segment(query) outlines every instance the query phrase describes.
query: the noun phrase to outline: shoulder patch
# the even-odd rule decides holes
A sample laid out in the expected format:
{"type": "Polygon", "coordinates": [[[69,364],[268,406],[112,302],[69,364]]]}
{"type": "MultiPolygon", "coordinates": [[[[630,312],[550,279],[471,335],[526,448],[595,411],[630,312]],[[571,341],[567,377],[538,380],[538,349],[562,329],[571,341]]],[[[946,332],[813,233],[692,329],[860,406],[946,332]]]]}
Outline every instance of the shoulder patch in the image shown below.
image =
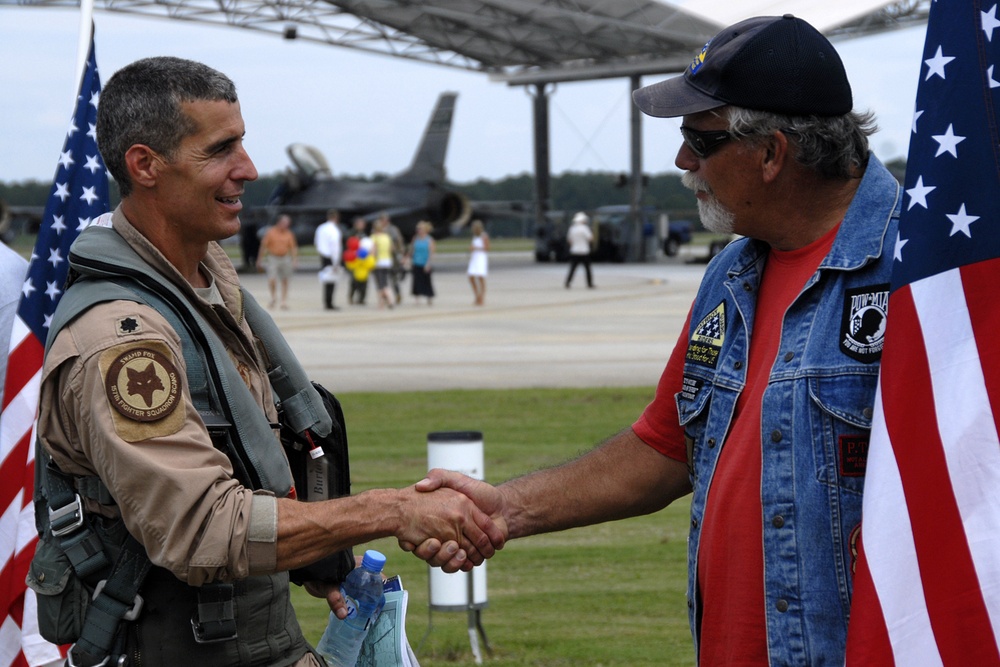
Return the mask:
{"type": "Polygon", "coordinates": [[[884,283],[852,289],[845,292],[840,342],[841,351],[848,356],[864,363],[872,363],[879,360],[883,349],[889,294],[889,283],[884,283]]]}
{"type": "Polygon", "coordinates": [[[124,440],[132,442],[175,433],[183,426],[185,409],[177,409],[183,406],[181,379],[170,350],[163,342],[147,340],[113,347],[103,353],[100,362],[106,396],[116,431],[124,440]]]}
{"type": "Polygon", "coordinates": [[[687,361],[704,365],[715,368],[725,339],[726,323],[726,316],[725,301],[723,301],[703,319],[699,323],[690,337],[686,355],[687,361]]]}

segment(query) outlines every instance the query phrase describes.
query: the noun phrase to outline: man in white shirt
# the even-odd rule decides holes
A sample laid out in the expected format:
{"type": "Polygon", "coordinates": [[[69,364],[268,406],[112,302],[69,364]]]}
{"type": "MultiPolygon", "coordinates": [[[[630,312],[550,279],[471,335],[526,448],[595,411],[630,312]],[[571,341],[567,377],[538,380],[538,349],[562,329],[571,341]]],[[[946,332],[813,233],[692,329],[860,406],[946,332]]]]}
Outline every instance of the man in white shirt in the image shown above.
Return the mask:
{"type": "Polygon", "coordinates": [[[329,209],[326,222],[318,226],[315,234],[314,243],[321,262],[319,278],[323,288],[323,300],[324,308],[328,310],[339,310],[334,304],[334,293],[339,273],[342,249],[342,234],[339,224],[339,212],[335,209],[329,209]]]}
{"type": "Polygon", "coordinates": [[[593,234],[591,230],[589,217],[582,211],[575,214],[572,224],[567,233],[567,242],[569,246],[570,266],[569,272],[565,282],[565,288],[569,288],[575,272],[578,265],[582,263],[585,269],[588,288],[594,288],[590,263],[590,256],[592,248],[593,234]]]}

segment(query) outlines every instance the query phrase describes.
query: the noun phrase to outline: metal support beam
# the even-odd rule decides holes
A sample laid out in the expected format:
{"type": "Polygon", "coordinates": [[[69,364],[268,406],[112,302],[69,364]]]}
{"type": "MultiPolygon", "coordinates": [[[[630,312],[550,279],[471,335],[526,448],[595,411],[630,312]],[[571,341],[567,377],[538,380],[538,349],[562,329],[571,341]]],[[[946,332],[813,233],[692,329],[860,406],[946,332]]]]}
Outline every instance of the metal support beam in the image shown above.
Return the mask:
{"type": "Polygon", "coordinates": [[[529,93],[533,99],[534,154],[535,188],[535,222],[536,230],[543,228],[546,222],[546,214],[549,210],[550,198],[550,182],[551,176],[549,146],[549,122],[548,97],[550,93],[546,89],[546,83],[539,83],[530,88],[534,91],[529,93]]]}
{"type": "MultiPolygon", "coordinates": [[[[630,148],[631,166],[630,189],[630,218],[632,235],[629,252],[629,261],[647,261],[645,240],[643,236],[642,223],[640,212],[643,195],[643,182],[642,173],[643,169],[642,150],[642,113],[635,104],[630,104],[631,113],[630,118],[630,148]]],[[[630,93],[629,97],[631,101],[631,92],[641,87],[641,75],[633,74],[629,79],[630,93]]]]}

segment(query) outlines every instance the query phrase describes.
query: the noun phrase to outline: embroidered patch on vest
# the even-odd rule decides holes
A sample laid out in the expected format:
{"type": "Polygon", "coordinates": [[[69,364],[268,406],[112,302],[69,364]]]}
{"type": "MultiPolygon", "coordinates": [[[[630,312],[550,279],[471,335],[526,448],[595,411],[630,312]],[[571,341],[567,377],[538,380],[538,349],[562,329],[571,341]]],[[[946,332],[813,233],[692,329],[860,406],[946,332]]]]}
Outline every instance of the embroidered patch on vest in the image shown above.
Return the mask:
{"type": "Polygon", "coordinates": [[[861,533],[861,525],[860,523],[849,533],[850,564],[850,568],[852,576],[856,573],[856,567],[859,555],[859,550],[858,545],[861,533]]]}
{"type": "Polygon", "coordinates": [[[683,378],[682,388],[679,394],[681,398],[691,401],[695,400],[704,383],[700,379],[684,375],[683,378]]]}
{"type": "Polygon", "coordinates": [[[869,435],[844,435],[839,437],[840,459],[840,471],[842,476],[853,477],[860,477],[865,475],[866,470],[869,441],[869,435]]]}
{"type": "Polygon", "coordinates": [[[848,356],[864,363],[873,363],[880,359],[883,347],[890,285],[886,283],[847,290],[845,296],[840,346],[842,351],[848,356]]]}
{"type": "Polygon", "coordinates": [[[726,321],[725,302],[721,302],[718,306],[705,317],[697,326],[689,341],[686,356],[687,361],[704,365],[715,368],[725,339],[726,321]]]}
{"type": "Polygon", "coordinates": [[[170,415],[176,408],[180,400],[179,379],[178,372],[170,359],[159,351],[144,347],[134,347],[118,356],[111,364],[105,375],[105,383],[108,400],[114,409],[127,418],[143,422],[157,421],[170,415]]]}
{"type": "Polygon", "coordinates": [[[141,319],[136,315],[121,318],[116,325],[116,334],[120,337],[142,333],[143,329],[141,319]]]}

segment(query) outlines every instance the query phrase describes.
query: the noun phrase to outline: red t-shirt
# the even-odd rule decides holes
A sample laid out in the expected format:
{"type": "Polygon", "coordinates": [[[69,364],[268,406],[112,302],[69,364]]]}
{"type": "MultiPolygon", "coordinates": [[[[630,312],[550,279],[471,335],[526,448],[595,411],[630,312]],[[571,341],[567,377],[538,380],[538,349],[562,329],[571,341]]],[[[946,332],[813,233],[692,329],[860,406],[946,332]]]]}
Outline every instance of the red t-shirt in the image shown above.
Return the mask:
{"type": "MultiPolygon", "coordinates": [[[[839,225],[810,245],[794,251],[770,250],[755,309],[755,325],[750,342],[746,387],[738,400],[730,432],[721,451],[707,499],[699,546],[698,583],[702,603],[700,665],[724,665],[767,666],[768,658],[764,604],[762,520],[760,493],[762,460],[760,430],[762,397],[780,344],[781,324],[785,312],[832,246],[839,225]]],[[[655,398],[632,428],[639,437],[656,450],[677,460],[686,460],[683,430],[679,424],[674,395],[681,390],[690,314],[659,382],[655,398]]]]}

